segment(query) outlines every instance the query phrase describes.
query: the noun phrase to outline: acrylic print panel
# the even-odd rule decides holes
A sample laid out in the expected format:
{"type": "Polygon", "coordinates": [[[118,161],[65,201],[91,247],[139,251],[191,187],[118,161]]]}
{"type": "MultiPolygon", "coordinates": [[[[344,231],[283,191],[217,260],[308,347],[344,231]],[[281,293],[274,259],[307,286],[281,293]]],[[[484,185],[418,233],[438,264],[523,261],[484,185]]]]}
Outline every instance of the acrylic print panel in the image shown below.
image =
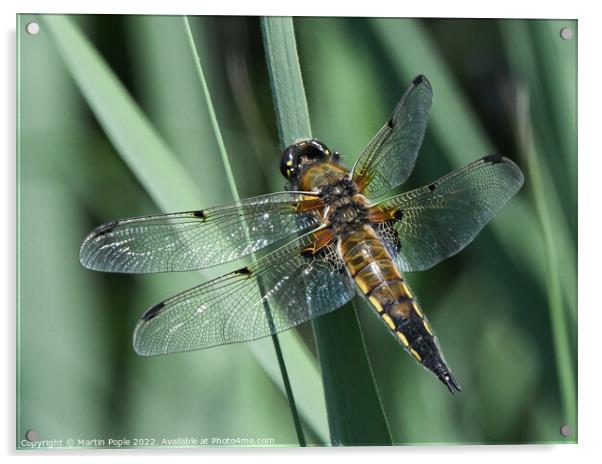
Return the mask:
{"type": "Polygon", "coordinates": [[[576,20],[542,20],[198,17],[19,15],[18,20],[18,334],[17,448],[69,448],[449,444],[453,443],[576,443],[577,242],[576,60],[578,33],[576,20]],[[242,210],[212,210],[207,208],[282,190],[281,151],[298,137],[313,136],[327,145],[298,145],[283,158],[282,173],[298,180],[338,152],[349,169],[382,125],[385,144],[372,146],[382,161],[360,162],[351,180],[368,202],[358,206],[358,197],[345,197],[353,208],[337,210],[341,190],[317,190],[303,198],[289,191],[242,210]],[[364,277],[352,280],[334,244],[361,221],[380,233],[377,238],[400,271],[387,285],[397,296],[393,302],[365,289],[373,298],[352,297],[364,277]],[[331,232],[303,238],[277,260],[259,246],[328,222],[331,232]],[[193,213],[140,227],[111,222],[116,219],[181,211],[193,213]],[[184,306],[166,298],[234,271],[222,287],[205,286],[184,306]],[[426,185],[418,200],[407,197],[375,207],[377,193],[391,186],[390,196],[426,185]],[[208,266],[198,271],[151,274],[92,272],[102,262],[107,270],[172,270],[208,266]],[[243,253],[235,240],[254,243],[255,257],[225,263],[243,253]],[[443,181],[433,181],[482,157],[472,168],[443,181]],[[80,257],[81,242],[97,225],[110,224],[97,231],[80,257]],[[308,318],[312,320],[270,338],[272,328],[284,329],[308,318]],[[142,355],[210,346],[220,346],[161,356],[142,355]],[[404,103],[391,119],[391,112],[409,86],[404,103]],[[155,242],[135,241],[149,231],[155,242]],[[226,344],[267,334],[260,340],[226,344]],[[428,331],[437,333],[438,349],[428,331]]]}

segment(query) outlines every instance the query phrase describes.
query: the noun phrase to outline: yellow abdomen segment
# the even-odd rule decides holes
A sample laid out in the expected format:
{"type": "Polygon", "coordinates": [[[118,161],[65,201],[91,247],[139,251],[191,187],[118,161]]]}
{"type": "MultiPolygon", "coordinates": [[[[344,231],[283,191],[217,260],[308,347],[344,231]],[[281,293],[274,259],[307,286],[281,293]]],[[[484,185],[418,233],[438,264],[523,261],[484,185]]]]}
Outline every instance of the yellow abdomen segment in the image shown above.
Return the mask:
{"type": "Polygon", "coordinates": [[[431,355],[432,348],[435,346],[432,332],[410,289],[394,263],[391,256],[371,227],[366,225],[341,238],[339,244],[339,252],[360,291],[364,294],[398,340],[412,355],[418,362],[422,362],[431,355]]]}

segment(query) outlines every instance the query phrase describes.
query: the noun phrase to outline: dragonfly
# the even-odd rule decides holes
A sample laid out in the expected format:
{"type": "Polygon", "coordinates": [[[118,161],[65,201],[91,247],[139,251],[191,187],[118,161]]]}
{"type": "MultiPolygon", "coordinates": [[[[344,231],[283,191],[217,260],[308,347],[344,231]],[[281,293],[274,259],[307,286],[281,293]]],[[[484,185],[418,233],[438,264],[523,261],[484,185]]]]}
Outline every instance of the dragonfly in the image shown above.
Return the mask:
{"type": "Polygon", "coordinates": [[[280,171],[287,180],[287,190],[241,200],[227,205],[192,211],[131,218],[109,222],[94,229],[85,239],[80,250],[81,265],[92,270],[122,273],[149,273],[198,270],[248,258],[245,266],[159,302],[143,313],[134,330],[133,343],[136,353],[147,356],[198,350],[221,345],[254,340],[275,334],[338,309],[359,293],[396,341],[421,365],[430,371],[453,393],[462,390],[445,361],[433,330],[404,276],[406,272],[424,271],[464,249],[519,189],[525,180],[519,166],[501,155],[487,155],[423,187],[403,193],[396,193],[412,172],[425,132],[433,100],[432,85],[422,74],[414,79],[387,121],[361,153],[351,171],[343,165],[341,155],[316,139],[299,139],[281,153],[280,171]]]}

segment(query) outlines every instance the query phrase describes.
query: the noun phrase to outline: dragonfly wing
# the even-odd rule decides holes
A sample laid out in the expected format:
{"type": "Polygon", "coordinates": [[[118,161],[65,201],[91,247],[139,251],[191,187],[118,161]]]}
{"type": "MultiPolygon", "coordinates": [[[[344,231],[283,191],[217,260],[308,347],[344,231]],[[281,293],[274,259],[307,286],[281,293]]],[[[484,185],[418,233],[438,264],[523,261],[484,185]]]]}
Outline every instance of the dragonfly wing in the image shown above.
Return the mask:
{"type": "Polygon", "coordinates": [[[154,355],[203,349],[213,346],[258,339],[296,326],[315,317],[332,311],[344,304],[354,295],[355,287],[336,251],[335,244],[328,245],[320,251],[319,255],[311,256],[304,252],[318,237],[315,231],[300,237],[242,269],[213,280],[175,296],[151,308],[143,315],[134,332],[134,346],[137,353],[144,355],[154,355]]]}
{"type": "Polygon", "coordinates": [[[383,240],[396,257],[400,270],[408,272],[426,270],[443,260],[459,252],[473,240],[480,231],[521,187],[524,179],[521,170],[509,159],[495,155],[485,157],[451,173],[429,185],[385,200],[373,207],[375,211],[387,212],[386,216],[392,219],[377,224],[375,228],[383,240]]]}
{"type": "Polygon", "coordinates": [[[298,192],[281,192],[243,200],[229,205],[196,211],[134,218],[116,221],[102,225],[89,234],[83,243],[80,252],[80,262],[87,268],[99,271],[130,273],[146,273],[195,270],[229,262],[253,253],[290,236],[316,227],[320,221],[319,213],[322,201],[316,194],[298,192]]]}
{"type": "Polygon", "coordinates": [[[402,97],[389,121],[385,124],[361,154],[352,171],[352,177],[358,186],[361,193],[370,198],[376,198],[403,184],[409,176],[414,167],[417,155],[423,140],[432,103],[433,95],[431,86],[426,76],[418,76],[402,97]]]}

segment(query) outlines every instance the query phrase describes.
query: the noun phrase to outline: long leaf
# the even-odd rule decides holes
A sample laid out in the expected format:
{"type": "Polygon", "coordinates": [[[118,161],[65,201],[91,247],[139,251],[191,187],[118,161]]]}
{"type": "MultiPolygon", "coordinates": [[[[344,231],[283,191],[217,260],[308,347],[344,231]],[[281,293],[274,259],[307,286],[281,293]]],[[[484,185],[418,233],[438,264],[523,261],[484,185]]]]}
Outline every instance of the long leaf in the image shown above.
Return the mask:
{"type": "Polygon", "coordinates": [[[539,163],[538,173],[547,199],[547,213],[555,225],[551,232],[559,262],[563,263],[561,273],[560,285],[569,302],[568,308],[572,325],[576,327],[577,309],[577,262],[575,242],[576,234],[576,139],[576,96],[573,95],[575,102],[570,102],[570,87],[575,88],[575,76],[566,71],[576,64],[576,55],[569,44],[569,50],[564,49],[562,66],[548,55],[559,55],[555,46],[546,42],[558,42],[567,46],[557,33],[565,22],[557,21],[501,21],[501,31],[510,65],[515,73],[520,86],[525,86],[529,93],[529,111],[533,116],[528,119],[533,128],[541,151],[546,154],[546,163],[539,163]],[[535,43],[530,33],[534,31],[541,33],[543,29],[549,32],[546,39],[542,44],[535,43]],[[546,61],[537,66],[538,62],[537,49],[546,61]],[[549,28],[556,24],[556,30],[552,34],[549,28]]]}
{"type": "MultiPolygon", "coordinates": [[[[235,201],[241,200],[234,177],[214,108],[209,90],[188,18],[184,16],[183,20],[184,26],[195,64],[200,83],[202,87],[215,137],[217,141],[222,162],[225,170],[232,195],[235,201]]],[[[296,406],[293,392],[280,344],[278,334],[272,334],[272,338],[277,359],[282,379],[292,416],[295,429],[300,446],[306,446],[306,443],[298,412],[296,406]]],[[[272,327],[273,323],[270,307],[264,303],[266,313],[272,327]]]]}
{"type": "Polygon", "coordinates": [[[563,303],[561,272],[561,266],[557,249],[552,218],[545,188],[545,172],[539,167],[543,165],[529,119],[529,109],[526,95],[519,95],[520,99],[517,120],[519,142],[524,153],[533,187],[535,206],[541,226],[546,253],[547,271],[547,292],[559,382],[559,386],[566,422],[576,429],[577,423],[577,406],[576,371],[574,367],[575,358],[571,345],[571,340],[566,308],[563,303]]]}
{"type": "Polygon", "coordinates": [[[576,244],[571,234],[571,225],[576,214],[576,176],[572,176],[576,166],[576,98],[571,102],[571,89],[576,87],[571,71],[576,64],[573,46],[562,43],[558,32],[567,22],[555,21],[530,22],[524,21],[501,22],[501,28],[510,64],[518,77],[517,108],[515,126],[516,138],[527,164],[535,208],[542,232],[546,263],[547,293],[561,398],[566,422],[576,429],[577,423],[576,354],[572,342],[576,334],[577,302],[576,244]],[[564,50],[566,61],[563,65],[552,63],[551,55],[557,47],[564,50]],[[541,34],[547,32],[547,41],[555,41],[560,45],[535,43],[529,31],[541,34]],[[544,62],[538,67],[536,50],[540,50],[544,62]],[[543,76],[554,69],[553,78],[548,80],[543,76]],[[558,165],[556,180],[552,164],[558,165]],[[559,182],[565,184],[561,192],[558,187],[559,182]],[[566,201],[566,213],[562,207],[562,200],[566,201]],[[552,131],[546,129],[555,124],[556,128],[552,131]],[[548,158],[556,162],[549,164],[548,158]],[[547,86],[540,85],[546,80],[547,86]],[[541,153],[547,153],[545,159],[541,153]]]}
{"type": "MultiPolygon", "coordinates": [[[[336,445],[392,445],[392,439],[376,386],[353,303],[347,304],[343,308],[315,320],[313,324],[322,371],[332,443],[336,445]]],[[[311,137],[311,127],[297,52],[292,19],[269,17],[261,20],[269,72],[281,141],[283,147],[302,137],[311,137]]]]}
{"type": "MultiPolygon", "coordinates": [[[[576,322],[576,251],[569,227],[574,218],[563,217],[559,192],[554,186],[550,170],[546,163],[539,161],[543,139],[533,140],[538,134],[531,134],[532,128],[518,137],[519,146],[525,155],[524,162],[527,173],[526,188],[506,207],[512,210],[513,222],[496,219],[490,226],[506,252],[519,265],[525,267],[548,296],[563,405],[567,420],[575,424],[576,406],[574,359],[570,344],[570,324],[576,322]],[[526,197],[531,191],[534,195],[535,211],[526,197]],[[523,236],[538,237],[533,240],[516,240],[523,236]],[[563,309],[563,296],[570,303],[563,309]]],[[[406,80],[418,72],[431,76],[438,101],[444,101],[445,105],[435,105],[431,119],[431,126],[437,140],[443,148],[442,152],[455,164],[464,164],[481,152],[489,152],[494,146],[470,105],[454,74],[422,23],[417,20],[392,21],[387,19],[373,19],[371,25],[400,79],[406,80]]],[[[550,147],[560,153],[548,155],[552,161],[564,163],[570,177],[567,190],[572,194],[572,184],[576,183],[574,153],[574,98],[573,92],[575,76],[570,74],[571,65],[559,63],[574,62],[574,50],[569,43],[561,55],[551,41],[555,40],[562,45],[557,32],[567,23],[547,21],[535,25],[537,35],[555,28],[554,34],[548,33],[540,38],[551,50],[541,50],[543,64],[538,71],[536,51],[544,44],[533,44],[526,21],[501,21],[502,36],[514,74],[527,83],[533,99],[552,101],[552,106],[546,110],[539,109],[539,128],[545,128],[547,133],[556,132],[560,142],[548,141],[546,148],[550,147]],[[550,72],[556,81],[557,92],[543,96],[545,82],[550,72]],[[561,124],[567,121],[571,122],[567,128],[561,124]],[[549,130],[556,123],[556,131],[549,130]]],[[[523,114],[520,126],[531,125],[534,119],[523,114]]],[[[566,173],[562,170],[561,175],[565,180],[566,173]]]]}
{"type": "MultiPolygon", "coordinates": [[[[156,133],[145,116],[96,50],[66,16],[50,15],[42,17],[66,66],[93,112],[119,153],[162,211],[197,209],[202,198],[191,178],[168,147],[156,133]]],[[[291,379],[304,379],[298,384],[303,387],[297,392],[300,414],[321,441],[327,441],[327,426],[321,403],[323,396],[322,387],[316,367],[308,351],[294,332],[289,332],[283,342],[291,360],[291,379]]],[[[248,345],[261,367],[283,393],[284,387],[271,341],[261,340],[248,345]]]]}

